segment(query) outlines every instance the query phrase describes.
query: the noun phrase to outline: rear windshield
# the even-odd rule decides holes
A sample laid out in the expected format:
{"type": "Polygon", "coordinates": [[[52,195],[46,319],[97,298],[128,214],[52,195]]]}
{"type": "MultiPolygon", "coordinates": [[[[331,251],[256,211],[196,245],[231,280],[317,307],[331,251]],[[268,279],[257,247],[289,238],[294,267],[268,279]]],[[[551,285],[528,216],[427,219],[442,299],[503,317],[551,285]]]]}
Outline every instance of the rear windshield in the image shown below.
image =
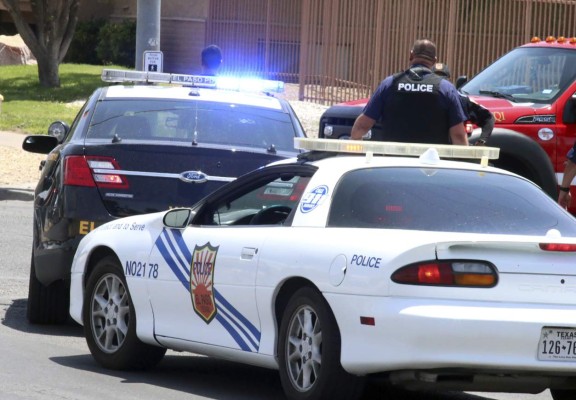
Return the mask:
{"type": "Polygon", "coordinates": [[[545,235],[550,229],[557,229],[564,236],[576,236],[576,220],[558,206],[556,202],[534,185],[522,179],[502,174],[449,169],[419,168],[369,168],[350,172],[341,179],[334,194],[328,225],[335,227],[358,227],[471,233],[545,235]]]}
{"type": "Polygon", "coordinates": [[[154,99],[144,100],[111,100],[98,103],[88,131],[87,138],[112,140],[116,137],[123,140],[138,140],[177,141],[190,143],[209,144],[244,147],[267,148],[274,146],[276,150],[293,151],[295,131],[290,115],[280,110],[271,110],[225,103],[202,101],[179,101],[154,99]]]}

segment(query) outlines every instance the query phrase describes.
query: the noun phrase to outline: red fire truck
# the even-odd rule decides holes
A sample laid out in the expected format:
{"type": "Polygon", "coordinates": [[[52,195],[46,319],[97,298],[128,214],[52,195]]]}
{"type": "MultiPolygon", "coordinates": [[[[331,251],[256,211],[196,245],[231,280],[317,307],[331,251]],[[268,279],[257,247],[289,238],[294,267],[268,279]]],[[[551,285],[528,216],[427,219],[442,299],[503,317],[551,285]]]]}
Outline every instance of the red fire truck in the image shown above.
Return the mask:
{"type": "MultiPolygon", "coordinates": [[[[561,180],[567,153],[576,140],[576,38],[548,37],[544,41],[534,37],[530,43],[517,47],[497,60],[467,82],[465,77],[457,78],[456,85],[460,91],[486,107],[494,114],[496,121],[495,128],[487,145],[500,148],[500,158],[493,164],[528,178],[537,184],[553,198],[557,199],[557,185],[561,180]]],[[[341,139],[349,138],[349,134],[355,119],[362,111],[367,99],[331,106],[321,117],[319,137],[341,139]]],[[[372,129],[372,140],[382,139],[378,123],[372,129]]],[[[469,138],[472,144],[480,134],[475,129],[469,138]]],[[[576,180],[570,187],[576,199],[576,180]]],[[[576,203],[570,210],[576,216],[576,203]]]]}

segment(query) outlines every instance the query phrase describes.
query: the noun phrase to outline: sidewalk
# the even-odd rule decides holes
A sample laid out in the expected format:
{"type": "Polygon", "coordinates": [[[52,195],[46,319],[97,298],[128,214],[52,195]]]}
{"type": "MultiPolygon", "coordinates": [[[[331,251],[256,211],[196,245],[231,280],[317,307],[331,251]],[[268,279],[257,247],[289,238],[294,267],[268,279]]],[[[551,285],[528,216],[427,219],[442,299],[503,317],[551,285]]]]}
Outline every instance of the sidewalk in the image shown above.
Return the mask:
{"type": "Polygon", "coordinates": [[[22,150],[22,143],[27,134],[7,131],[0,131],[0,188],[20,190],[33,190],[37,185],[40,174],[39,169],[40,161],[46,158],[47,155],[30,153],[22,150]]]}
{"type": "Polygon", "coordinates": [[[14,148],[21,149],[23,141],[27,134],[5,131],[0,131],[0,146],[6,146],[14,148]]]}

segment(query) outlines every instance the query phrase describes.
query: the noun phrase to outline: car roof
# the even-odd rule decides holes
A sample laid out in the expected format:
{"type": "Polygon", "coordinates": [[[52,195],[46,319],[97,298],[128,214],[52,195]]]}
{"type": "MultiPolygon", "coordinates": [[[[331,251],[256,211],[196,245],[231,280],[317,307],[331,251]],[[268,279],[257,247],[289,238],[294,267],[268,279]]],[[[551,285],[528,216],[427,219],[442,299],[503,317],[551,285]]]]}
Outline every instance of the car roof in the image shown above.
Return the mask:
{"type": "Polygon", "coordinates": [[[281,99],[263,94],[242,92],[216,89],[195,88],[180,86],[133,85],[115,85],[106,88],[101,99],[159,99],[191,101],[207,101],[246,106],[251,106],[264,108],[272,110],[282,110],[283,108],[281,99]]]}

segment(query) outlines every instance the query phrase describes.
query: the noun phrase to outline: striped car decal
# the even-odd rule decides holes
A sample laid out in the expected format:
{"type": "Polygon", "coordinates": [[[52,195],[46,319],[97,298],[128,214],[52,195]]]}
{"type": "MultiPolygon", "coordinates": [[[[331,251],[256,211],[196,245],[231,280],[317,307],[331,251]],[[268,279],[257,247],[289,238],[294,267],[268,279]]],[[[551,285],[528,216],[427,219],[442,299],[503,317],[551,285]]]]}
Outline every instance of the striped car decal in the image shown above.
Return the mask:
{"type": "MultiPolygon", "coordinates": [[[[242,350],[252,352],[258,352],[261,335],[260,331],[229,302],[215,288],[213,288],[216,301],[217,311],[216,319],[226,330],[242,350]]],[[[165,261],[176,277],[190,293],[190,284],[189,280],[190,272],[190,267],[192,260],[192,254],[185,243],[180,230],[176,230],[164,229],[156,240],[155,245],[165,261]]]]}

